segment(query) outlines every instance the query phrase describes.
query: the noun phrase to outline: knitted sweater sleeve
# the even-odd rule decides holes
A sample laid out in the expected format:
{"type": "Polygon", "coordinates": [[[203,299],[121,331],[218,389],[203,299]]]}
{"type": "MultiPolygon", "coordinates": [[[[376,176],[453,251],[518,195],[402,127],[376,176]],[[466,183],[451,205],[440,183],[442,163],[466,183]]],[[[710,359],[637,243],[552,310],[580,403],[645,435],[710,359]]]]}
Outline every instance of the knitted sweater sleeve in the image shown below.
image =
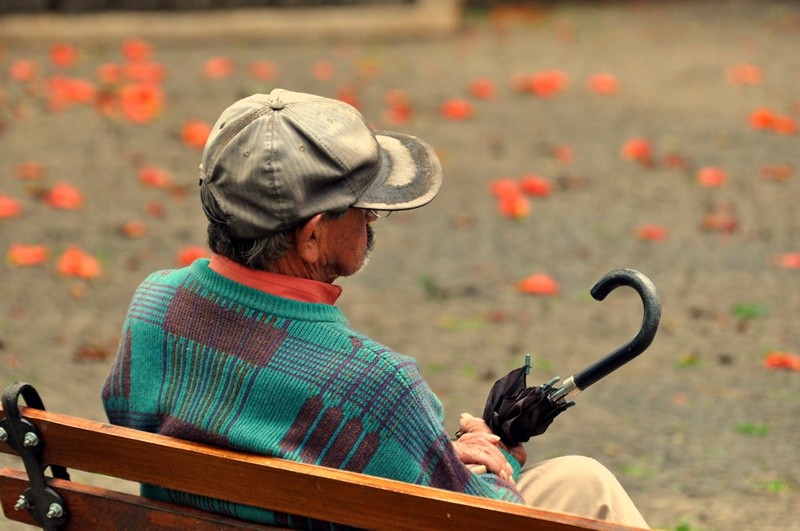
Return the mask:
{"type": "MultiPolygon", "coordinates": [[[[492,473],[474,474],[458,458],[453,445],[445,429],[443,409],[439,400],[421,377],[417,364],[411,357],[394,366],[397,378],[393,380],[399,388],[381,393],[381,397],[393,397],[391,404],[382,404],[379,396],[371,411],[376,421],[384,425],[384,433],[390,433],[390,440],[382,441],[364,473],[371,474],[478,496],[518,503],[523,503],[522,497],[515,487],[492,473]]],[[[517,477],[520,466],[513,457],[507,455],[517,477]]]]}

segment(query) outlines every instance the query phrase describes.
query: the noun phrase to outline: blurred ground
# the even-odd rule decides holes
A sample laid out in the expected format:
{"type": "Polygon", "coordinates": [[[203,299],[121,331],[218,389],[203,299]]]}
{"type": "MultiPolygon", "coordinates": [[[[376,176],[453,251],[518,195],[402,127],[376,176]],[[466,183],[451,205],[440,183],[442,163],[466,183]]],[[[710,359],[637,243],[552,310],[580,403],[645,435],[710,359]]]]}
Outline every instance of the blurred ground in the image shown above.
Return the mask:
{"type": "Polygon", "coordinates": [[[103,41],[73,37],[80,59],[69,69],[51,65],[49,39],[0,41],[0,195],[20,201],[21,215],[0,220],[0,251],[6,254],[14,243],[47,245],[51,255],[40,265],[21,268],[8,258],[0,267],[0,384],[22,379],[36,385],[49,409],[104,420],[98,397],[130,295],[148,271],[177,265],[181,249],[204,244],[204,224],[195,193],[199,152],[182,142],[182,126],[189,120],[213,122],[224,107],[239,97],[278,86],[352,100],[377,128],[397,129],[425,138],[439,150],[447,178],[439,196],[429,207],[379,221],[376,252],[365,272],[340,282],[346,288],[340,303],[356,328],[419,360],[425,377],[442,399],[453,431],[460,411],[480,412],[491,382],[533,354],[531,385],[572,374],[633,336],[642,310],[633,290],[619,289],[599,303],[588,296],[589,287],[607,271],[625,266],[642,271],[658,286],[663,306],[662,326],[647,353],[576,397],[577,404],[528,446],[532,460],[573,452],[596,457],[617,473],[653,527],[688,530],[800,530],[800,372],[765,367],[768,352],[800,352],[800,275],[789,254],[800,252],[800,139],[790,126],[800,115],[800,5],[785,1],[741,1],[602,2],[529,4],[523,9],[469,10],[459,31],[424,38],[276,40],[252,37],[194,40],[151,38],[152,60],[165,68],[163,110],[156,119],[133,125],[117,112],[108,118],[88,104],[75,104],[56,112],[47,107],[54,87],[43,82],[55,74],[97,82],[98,65],[124,62],[120,45],[136,32],[103,41]],[[497,178],[519,179],[528,173],[546,177],[554,188],[548,197],[530,197],[530,214],[514,220],[503,215],[488,188],[497,178]],[[58,257],[73,244],[99,260],[103,274],[91,280],[58,275],[58,257]],[[79,210],[55,210],[42,199],[61,182],[77,188],[85,198],[79,210]],[[537,297],[517,292],[516,282],[540,271],[560,284],[558,295],[537,297]],[[648,163],[622,157],[621,147],[635,137],[646,140],[653,151],[648,163]],[[38,64],[38,81],[12,81],[12,64],[22,59],[38,64]],[[466,101],[472,115],[459,121],[442,116],[442,105],[455,97],[466,101]],[[704,167],[721,168],[728,178],[720,187],[702,187],[696,175],[704,167]],[[597,73],[611,74],[618,84],[616,94],[601,94],[586,84],[597,73]],[[171,184],[139,180],[139,169],[148,164],[167,170],[171,184]],[[232,60],[232,73],[210,79],[206,60],[221,57],[232,60]],[[31,161],[41,164],[39,178],[20,177],[18,164],[31,161]],[[640,229],[649,224],[663,231],[664,240],[642,239],[640,229]],[[470,90],[480,78],[495,92],[483,99],[470,90]],[[139,238],[119,229],[134,219],[145,227],[139,238]],[[268,61],[273,70],[255,75],[248,68],[254,61],[268,61]]]}
{"type": "MultiPolygon", "coordinates": [[[[408,38],[429,36],[436,33],[451,32],[461,24],[461,0],[417,0],[412,3],[376,0],[357,3],[319,2],[320,6],[312,7],[303,2],[271,8],[245,7],[237,9],[201,9],[175,12],[146,10],[94,11],[78,15],[48,12],[10,13],[0,19],[0,33],[10,40],[21,41],[35,40],[44,33],[51,39],[80,39],[85,43],[128,35],[133,27],[138,38],[156,38],[169,41],[181,40],[185,44],[189,42],[225,39],[253,39],[274,41],[279,39],[360,38],[408,38]]],[[[245,1],[237,4],[237,0],[232,0],[231,5],[256,4],[257,0],[245,1]]],[[[141,5],[143,0],[131,0],[141,5]]]]}

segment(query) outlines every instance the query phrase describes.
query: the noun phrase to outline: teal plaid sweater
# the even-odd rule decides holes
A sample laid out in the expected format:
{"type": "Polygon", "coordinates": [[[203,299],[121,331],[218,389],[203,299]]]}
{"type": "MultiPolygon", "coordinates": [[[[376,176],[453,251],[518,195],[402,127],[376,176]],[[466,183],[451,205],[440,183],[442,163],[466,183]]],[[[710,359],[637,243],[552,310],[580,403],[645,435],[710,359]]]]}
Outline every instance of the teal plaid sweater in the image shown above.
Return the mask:
{"type": "MultiPolygon", "coordinates": [[[[493,474],[472,474],[458,459],[444,427],[443,407],[421,376],[415,359],[396,353],[350,328],[342,312],[333,305],[300,302],[275,296],[238,284],[208,269],[208,260],[200,259],[187,268],[154,272],[137,288],[123,326],[119,350],[101,392],[104,405],[110,423],[243,451],[342,469],[513,502],[522,502],[519,492],[493,474]]],[[[251,521],[297,528],[317,527],[319,523],[302,518],[143,485],[141,494],[251,521]]],[[[507,456],[518,474],[517,460],[507,456]]],[[[265,485],[265,489],[279,489],[281,485],[265,485]]]]}

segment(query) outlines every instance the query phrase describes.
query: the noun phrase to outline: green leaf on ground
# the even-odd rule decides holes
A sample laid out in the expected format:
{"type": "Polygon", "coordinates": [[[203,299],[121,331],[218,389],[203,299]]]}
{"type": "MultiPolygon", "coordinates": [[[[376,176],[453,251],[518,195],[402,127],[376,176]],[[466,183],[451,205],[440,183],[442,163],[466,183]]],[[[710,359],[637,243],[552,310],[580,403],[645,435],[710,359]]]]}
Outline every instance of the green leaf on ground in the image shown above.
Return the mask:
{"type": "Polygon", "coordinates": [[[741,320],[750,320],[765,316],[769,313],[769,309],[767,305],[759,303],[741,303],[734,306],[733,311],[733,316],[741,320]]]}
{"type": "Polygon", "coordinates": [[[442,287],[438,279],[430,275],[424,274],[417,279],[425,294],[426,298],[434,300],[443,300],[448,298],[450,294],[446,289],[442,287]]]}
{"type": "Polygon", "coordinates": [[[655,471],[654,471],[644,463],[640,462],[637,462],[626,465],[622,468],[623,474],[633,477],[645,478],[655,476],[655,471]]]}
{"type": "Polygon", "coordinates": [[[691,368],[695,368],[701,364],[701,359],[699,355],[690,352],[679,356],[675,363],[677,368],[682,369],[691,368]]]}
{"type": "Polygon", "coordinates": [[[775,494],[783,494],[788,492],[793,489],[791,489],[791,485],[787,481],[783,480],[776,480],[764,484],[764,488],[770,493],[775,494]]]}
{"type": "Polygon", "coordinates": [[[462,375],[466,378],[470,379],[474,379],[475,378],[477,374],[477,370],[475,366],[471,365],[464,365],[461,369],[462,375]]]}
{"type": "Polygon", "coordinates": [[[736,425],[736,431],[742,434],[749,435],[766,436],[769,430],[767,426],[763,424],[741,423],[736,425]]]}
{"type": "Polygon", "coordinates": [[[701,528],[693,526],[687,519],[682,518],[673,528],[674,531],[701,531],[701,528]]]}

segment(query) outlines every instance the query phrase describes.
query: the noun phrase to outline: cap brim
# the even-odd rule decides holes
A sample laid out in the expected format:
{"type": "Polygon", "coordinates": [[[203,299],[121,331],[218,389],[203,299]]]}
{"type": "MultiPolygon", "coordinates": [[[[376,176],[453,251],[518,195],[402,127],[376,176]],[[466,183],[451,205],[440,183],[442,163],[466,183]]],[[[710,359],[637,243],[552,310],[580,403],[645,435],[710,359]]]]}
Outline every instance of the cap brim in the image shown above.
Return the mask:
{"type": "Polygon", "coordinates": [[[420,207],[430,202],[438,193],[442,180],[442,171],[440,162],[434,151],[429,145],[415,137],[395,132],[379,131],[374,134],[380,147],[381,159],[381,168],[376,178],[353,206],[359,208],[365,208],[379,210],[406,210],[420,207]]]}

